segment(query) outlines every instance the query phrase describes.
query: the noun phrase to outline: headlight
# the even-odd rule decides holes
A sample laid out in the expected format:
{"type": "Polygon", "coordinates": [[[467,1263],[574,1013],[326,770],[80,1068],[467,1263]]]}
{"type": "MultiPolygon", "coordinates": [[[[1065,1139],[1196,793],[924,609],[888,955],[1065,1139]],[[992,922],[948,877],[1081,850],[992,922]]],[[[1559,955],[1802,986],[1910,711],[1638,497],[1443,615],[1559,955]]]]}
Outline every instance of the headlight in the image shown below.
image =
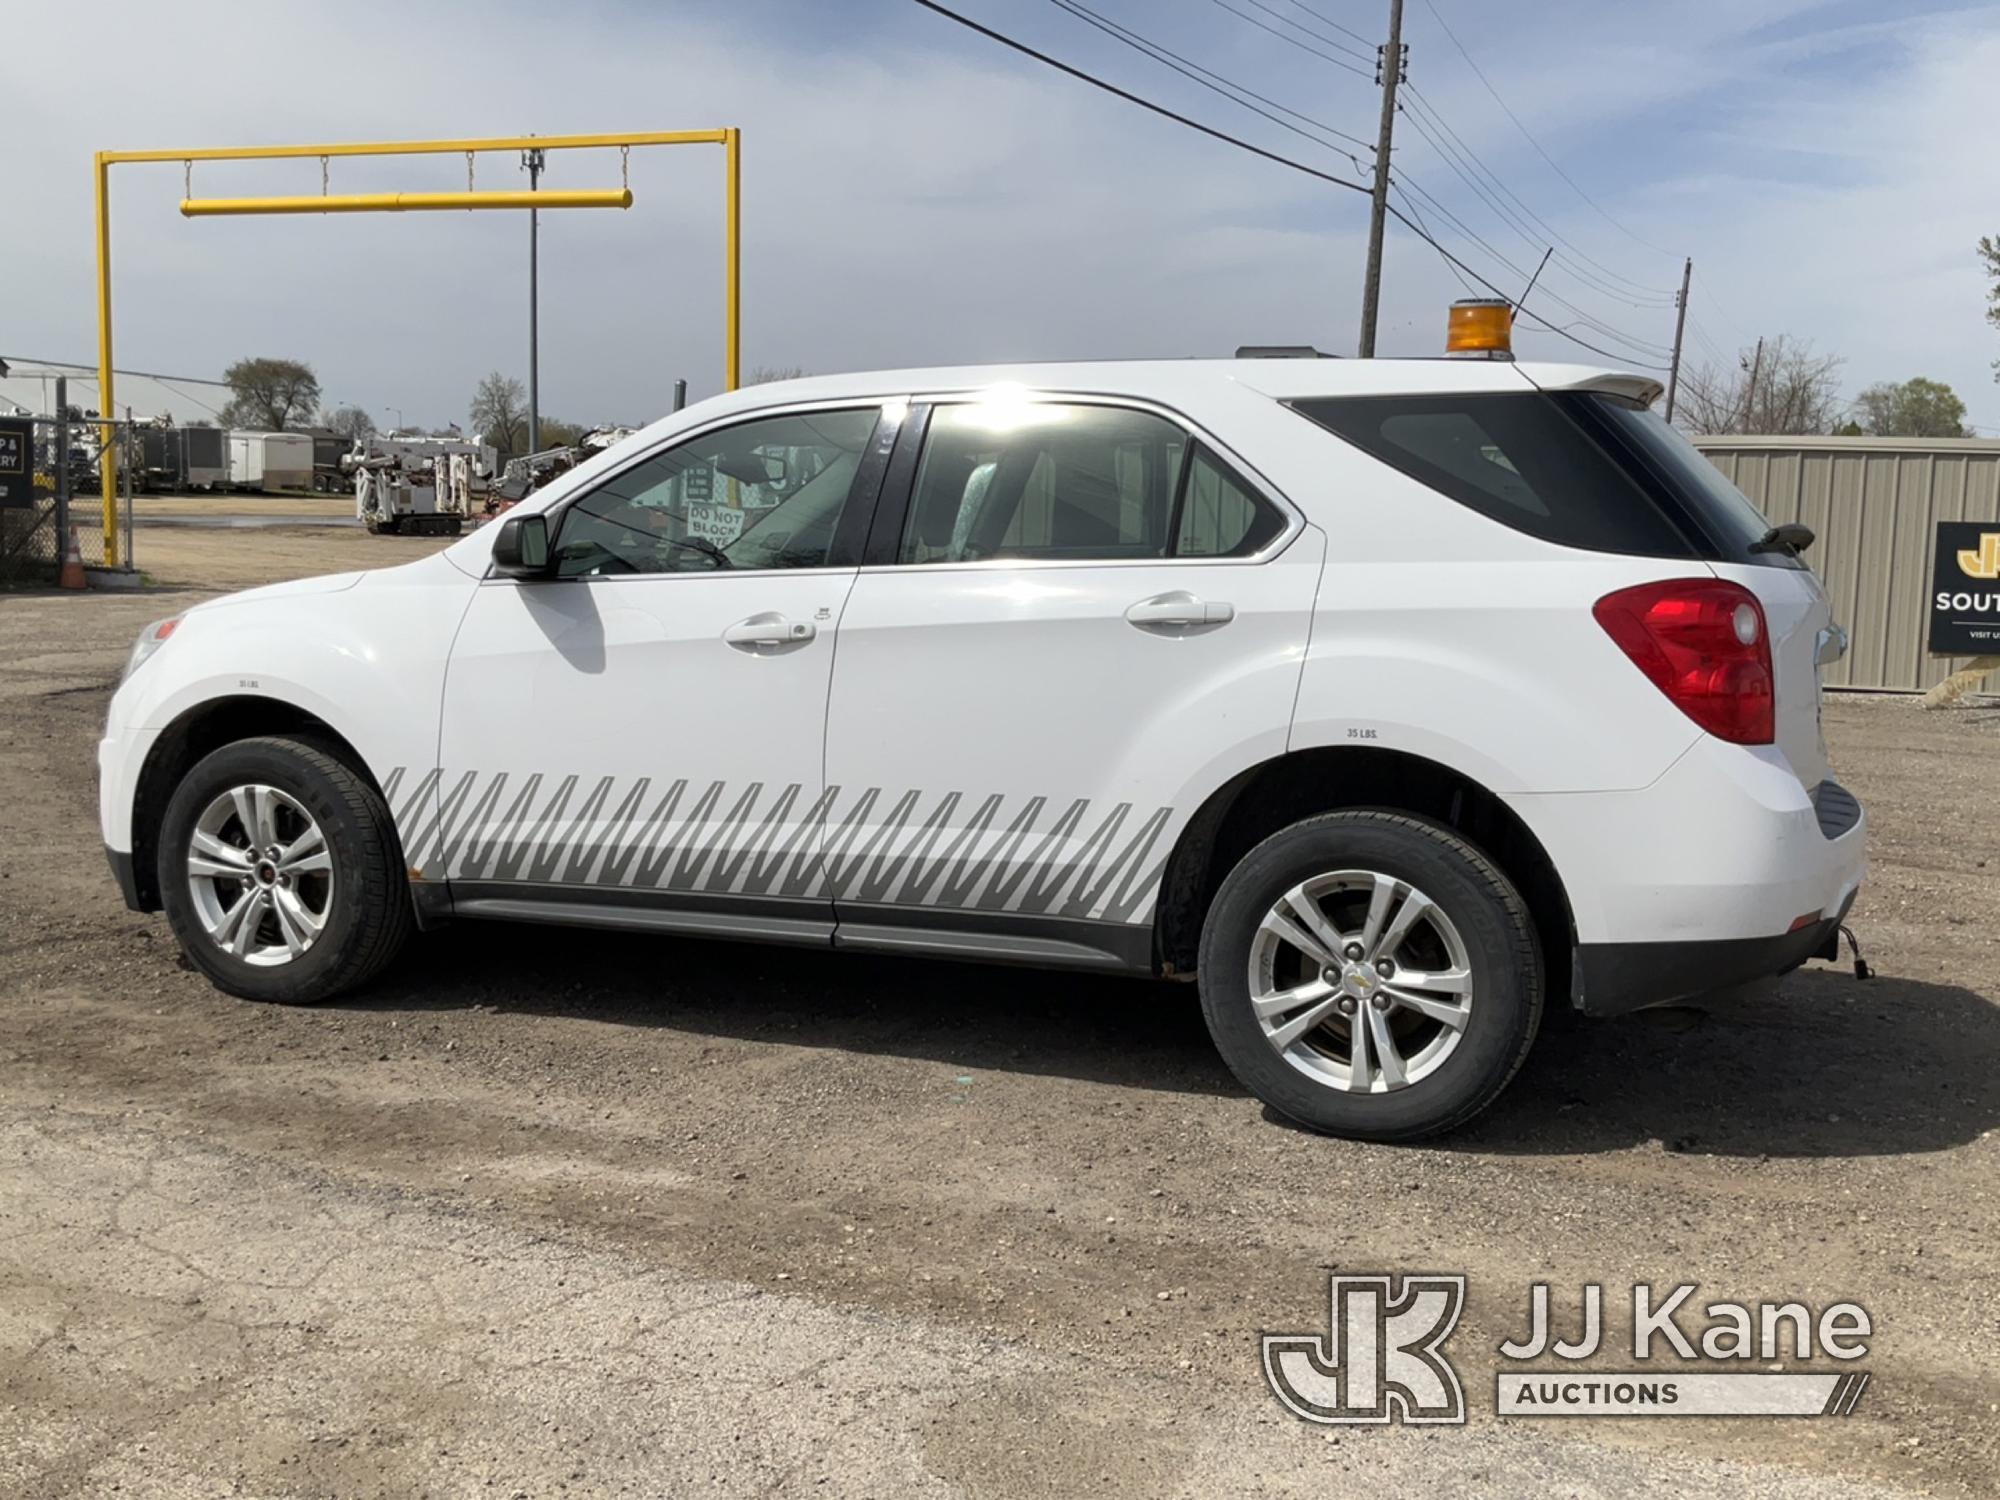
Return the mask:
{"type": "Polygon", "coordinates": [[[144,628],[131,649],[121,674],[121,683],[132,675],[175,631],[183,617],[178,615],[153,622],[144,628]]]}

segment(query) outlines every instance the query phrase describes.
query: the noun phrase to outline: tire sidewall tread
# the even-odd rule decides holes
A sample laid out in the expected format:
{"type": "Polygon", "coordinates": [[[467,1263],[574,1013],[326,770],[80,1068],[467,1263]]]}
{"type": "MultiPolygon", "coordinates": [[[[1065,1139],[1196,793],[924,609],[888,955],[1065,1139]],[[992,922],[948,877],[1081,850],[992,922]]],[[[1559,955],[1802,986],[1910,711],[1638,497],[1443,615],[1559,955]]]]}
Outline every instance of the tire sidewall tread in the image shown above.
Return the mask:
{"type": "Polygon", "coordinates": [[[165,912],[187,958],[223,990],[243,998],[287,1004],[313,1004],[362,985],[392,960],[415,926],[400,843],[388,807],[375,787],[323,741],[304,736],[264,736],[232,742],[208,754],[189,771],[171,795],[160,827],[158,879],[165,912]],[[333,853],[334,898],[326,930],[302,958],[269,967],[253,966],[222,952],[201,925],[188,889],[185,862],[188,839],[201,812],[223,788],[254,781],[275,786],[297,799],[319,823],[333,853]]]}
{"type": "Polygon", "coordinates": [[[1393,809],[1349,809],[1304,819],[1275,832],[1247,853],[1222,882],[1204,920],[1199,952],[1200,1000],[1214,1041],[1237,1080],[1273,1109],[1310,1129],[1362,1140],[1408,1141],[1454,1130],[1487,1108],[1519,1070],[1537,1034],[1544,1002],[1544,967],[1533,921],[1517,888],[1480,848],[1445,826],[1393,809]],[[1367,868],[1410,881],[1445,909],[1469,946],[1478,977],[1466,1035],[1437,1072],[1407,1088],[1380,1094],[1348,1094],[1307,1078],[1269,1046],[1248,1005],[1248,955],[1257,925],[1281,893],[1313,875],[1343,868],[1367,868]]]}

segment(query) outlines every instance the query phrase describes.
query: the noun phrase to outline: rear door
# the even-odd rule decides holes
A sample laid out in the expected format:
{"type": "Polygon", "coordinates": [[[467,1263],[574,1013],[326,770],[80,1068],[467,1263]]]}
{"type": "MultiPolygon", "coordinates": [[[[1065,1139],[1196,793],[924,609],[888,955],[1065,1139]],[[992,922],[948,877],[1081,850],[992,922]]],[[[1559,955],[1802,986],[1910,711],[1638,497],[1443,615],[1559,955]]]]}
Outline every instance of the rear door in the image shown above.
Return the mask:
{"type": "Polygon", "coordinates": [[[1250,761],[1283,752],[1323,554],[1322,538],[1244,469],[1173,415],[1132,404],[1072,397],[993,397],[914,407],[842,624],[829,710],[826,774],[833,806],[822,836],[842,944],[1142,967],[1151,962],[1151,914],[1164,861],[1198,797],[1250,761]]]}

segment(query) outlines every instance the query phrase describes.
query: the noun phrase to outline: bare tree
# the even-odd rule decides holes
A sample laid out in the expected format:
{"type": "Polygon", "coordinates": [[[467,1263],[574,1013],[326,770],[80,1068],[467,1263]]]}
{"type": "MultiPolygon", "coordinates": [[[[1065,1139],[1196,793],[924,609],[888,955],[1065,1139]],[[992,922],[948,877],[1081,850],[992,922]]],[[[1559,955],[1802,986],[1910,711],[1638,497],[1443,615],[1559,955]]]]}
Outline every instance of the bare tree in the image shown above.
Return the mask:
{"type": "Polygon", "coordinates": [[[487,441],[508,455],[521,451],[525,444],[527,421],[525,389],[519,380],[495,370],[480,381],[469,409],[470,426],[487,441]]]}
{"type": "Polygon", "coordinates": [[[319,424],[353,444],[364,443],[378,432],[377,424],[365,410],[355,406],[350,405],[320,412],[319,424]]]}
{"type": "Polygon", "coordinates": [[[1678,420],[1691,431],[1704,434],[1815,434],[1828,432],[1842,416],[1839,376],[1844,357],[1817,352],[1810,341],[1780,333],[1740,352],[1734,368],[1702,364],[1686,369],[1681,377],[1678,420]]]}
{"type": "Polygon", "coordinates": [[[759,365],[752,368],[744,384],[753,385],[802,378],[811,373],[802,367],[794,366],[767,366],[759,365]]]}

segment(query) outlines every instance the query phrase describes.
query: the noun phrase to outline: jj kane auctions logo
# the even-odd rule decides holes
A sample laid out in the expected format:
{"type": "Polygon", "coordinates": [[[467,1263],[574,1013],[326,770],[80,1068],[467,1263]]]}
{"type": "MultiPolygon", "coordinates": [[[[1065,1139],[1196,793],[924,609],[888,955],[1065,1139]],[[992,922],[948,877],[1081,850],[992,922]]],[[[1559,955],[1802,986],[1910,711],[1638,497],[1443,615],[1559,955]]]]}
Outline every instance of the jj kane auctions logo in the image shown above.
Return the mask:
{"type": "MultiPolygon", "coordinates": [[[[1848,1362],[1865,1357],[1873,1326],[1866,1310],[1849,1301],[1830,1305],[1816,1315],[1805,1302],[1710,1302],[1694,1317],[1695,1284],[1680,1284],[1662,1296],[1643,1282],[1631,1290],[1631,1357],[1641,1370],[1575,1369],[1606,1349],[1603,1287],[1592,1282],[1581,1289],[1575,1338],[1559,1337],[1554,1327],[1549,1285],[1539,1282],[1530,1288],[1527,1333],[1497,1346],[1503,1361],[1539,1364],[1538,1369],[1501,1369],[1496,1378],[1496,1412],[1500,1416],[1848,1415],[1870,1379],[1865,1371],[1687,1370],[1692,1361],[1760,1363],[1816,1357],[1848,1362]]],[[[1465,1307],[1464,1275],[1425,1273],[1395,1277],[1375,1274],[1330,1276],[1327,1332],[1265,1334],[1261,1342],[1264,1376],[1280,1403],[1302,1420],[1324,1424],[1464,1424],[1468,1410],[1460,1375],[1443,1350],[1465,1307]]]]}

